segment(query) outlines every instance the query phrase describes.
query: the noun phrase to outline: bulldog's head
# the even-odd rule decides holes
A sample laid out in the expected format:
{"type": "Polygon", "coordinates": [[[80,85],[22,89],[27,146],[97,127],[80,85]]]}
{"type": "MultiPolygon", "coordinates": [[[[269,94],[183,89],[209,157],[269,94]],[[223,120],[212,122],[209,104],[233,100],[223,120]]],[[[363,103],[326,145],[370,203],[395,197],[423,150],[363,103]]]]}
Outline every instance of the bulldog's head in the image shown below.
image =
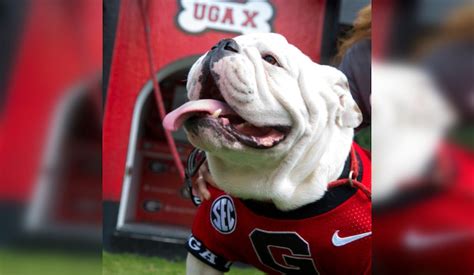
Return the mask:
{"type": "MultiPolygon", "coordinates": [[[[318,179],[327,183],[328,178],[337,178],[350,148],[354,128],[360,124],[362,116],[350,94],[346,77],[339,71],[331,67],[318,65],[278,34],[250,34],[222,40],[196,61],[189,72],[187,88],[190,101],[168,115],[163,122],[168,130],[175,130],[183,124],[191,143],[207,152],[211,172],[221,188],[234,195],[247,198],[272,200],[283,209],[288,209],[300,202],[288,202],[302,184],[313,186],[318,179]]],[[[319,186],[316,193],[321,197],[327,186],[319,186]]],[[[314,192],[308,191],[314,197],[314,192]]]]}

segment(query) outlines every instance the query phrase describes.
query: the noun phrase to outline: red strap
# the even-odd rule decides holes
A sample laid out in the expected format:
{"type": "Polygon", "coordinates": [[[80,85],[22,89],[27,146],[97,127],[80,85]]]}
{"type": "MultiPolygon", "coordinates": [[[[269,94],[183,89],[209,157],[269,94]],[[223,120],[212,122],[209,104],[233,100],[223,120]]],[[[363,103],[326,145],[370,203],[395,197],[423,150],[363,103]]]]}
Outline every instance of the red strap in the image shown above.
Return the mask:
{"type": "Polygon", "coordinates": [[[367,187],[357,180],[357,178],[359,174],[359,166],[357,156],[354,148],[352,145],[351,150],[351,170],[349,174],[348,178],[339,179],[331,182],[328,184],[328,188],[332,188],[343,185],[348,184],[359,189],[364,192],[366,196],[370,199],[371,197],[371,192],[367,187]]]}
{"type": "MultiPolygon", "coordinates": [[[[158,109],[161,120],[163,120],[166,114],[163,99],[158,84],[158,80],[155,74],[156,70],[151,43],[150,32],[151,32],[150,25],[146,11],[146,9],[148,6],[148,1],[140,0],[140,10],[144,25],[149,67],[152,80],[153,84],[155,99],[158,109]]],[[[170,131],[164,129],[166,139],[175,164],[178,170],[180,176],[183,181],[184,179],[184,167],[182,163],[175,143],[170,131]]]]}

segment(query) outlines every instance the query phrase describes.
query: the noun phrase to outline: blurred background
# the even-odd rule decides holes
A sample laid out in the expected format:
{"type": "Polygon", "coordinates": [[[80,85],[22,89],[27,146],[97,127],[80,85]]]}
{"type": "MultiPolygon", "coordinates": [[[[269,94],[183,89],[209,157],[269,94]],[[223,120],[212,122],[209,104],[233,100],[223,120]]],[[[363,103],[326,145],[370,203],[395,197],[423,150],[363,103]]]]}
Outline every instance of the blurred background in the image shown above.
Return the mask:
{"type": "Polygon", "coordinates": [[[102,5],[97,1],[79,1],[25,0],[15,1],[1,0],[0,5],[0,220],[0,274],[101,274],[102,193],[101,174],[102,96],[101,89],[102,75],[102,5]]]}
{"type": "Polygon", "coordinates": [[[474,109],[474,7],[473,1],[372,1],[374,21],[372,63],[372,109],[373,227],[373,268],[375,274],[471,274],[474,269],[474,221],[473,217],[474,203],[473,113],[474,109]]]}
{"type": "MultiPolygon", "coordinates": [[[[356,140],[373,153],[373,240],[374,272],[378,274],[471,274],[473,270],[474,246],[473,114],[474,106],[474,9],[470,1],[418,0],[409,1],[305,0],[232,1],[154,0],[0,0],[0,274],[183,274],[185,252],[183,244],[189,234],[195,209],[183,187],[183,164],[191,148],[182,132],[171,135],[161,127],[161,116],[185,102],[185,82],[187,71],[196,59],[220,39],[251,32],[279,32],[316,62],[338,67],[348,76],[352,93],[364,115],[364,123],[357,131],[356,140]],[[244,7],[251,13],[246,17],[239,16],[244,7]]],[[[239,264],[231,274],[260,274],[255,270],[239,264]]]]}

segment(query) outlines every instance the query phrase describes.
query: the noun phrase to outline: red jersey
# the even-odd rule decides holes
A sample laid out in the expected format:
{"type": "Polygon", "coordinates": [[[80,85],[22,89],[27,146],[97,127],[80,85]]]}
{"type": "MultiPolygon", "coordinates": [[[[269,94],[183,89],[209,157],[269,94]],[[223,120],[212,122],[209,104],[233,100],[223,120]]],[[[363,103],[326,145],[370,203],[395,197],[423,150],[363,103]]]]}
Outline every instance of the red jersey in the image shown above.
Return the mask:
{"type": "MultiPolygon", "coordinates": [[[[329,189],[321,199],[292,211],[280,211],[271,204],[249,200],[244,200],[230,196],[220,190],[210,187],[211,199],[203,202],[199,207],[193,224],[192,235],[187,243],[188,251],[203,262],[221,271],[227,271],[233,261],[239,261],[252,265],[269,274],[371,274],[371,202],[364,192],[349,185],[343,185],[329,189]]],[[[360,172],[357,179],[370,189],[371,174],[370,157],[358,145],[354,145],[360,172]]],[[[350,170],[350,157],[349,157],[340,178],[348,177],[350,170]]]]}

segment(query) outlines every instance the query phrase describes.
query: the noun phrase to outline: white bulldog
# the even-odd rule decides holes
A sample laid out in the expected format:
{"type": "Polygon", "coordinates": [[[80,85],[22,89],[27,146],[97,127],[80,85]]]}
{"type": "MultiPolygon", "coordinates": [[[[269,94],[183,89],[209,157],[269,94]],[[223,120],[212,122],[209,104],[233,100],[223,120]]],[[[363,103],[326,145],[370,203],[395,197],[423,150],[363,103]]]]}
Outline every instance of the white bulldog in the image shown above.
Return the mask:
{"type": "MultiPolygon", "coordinates": [[[[362,121],[361,112],[351,96],[346,78],[343,73],[331,67],[317,64],[286,40],[283,36],[273,33],[244,35],[221,41],[195,63],[189,72],[187,88],[190,101],[168,115],[163,122],[166,129],[175,130],[184,124],[188,138],[193,145],[206,151],[210,171],[218,187],[234,197],[272,202],[279,210],[292,210],[320,199],[327,190],[327,183],[337,179],[341,173],[352,143],[354,130],[362,121]]],[[[215,270],[188,254],[188,274],[214,274],[215,270]]]]}

